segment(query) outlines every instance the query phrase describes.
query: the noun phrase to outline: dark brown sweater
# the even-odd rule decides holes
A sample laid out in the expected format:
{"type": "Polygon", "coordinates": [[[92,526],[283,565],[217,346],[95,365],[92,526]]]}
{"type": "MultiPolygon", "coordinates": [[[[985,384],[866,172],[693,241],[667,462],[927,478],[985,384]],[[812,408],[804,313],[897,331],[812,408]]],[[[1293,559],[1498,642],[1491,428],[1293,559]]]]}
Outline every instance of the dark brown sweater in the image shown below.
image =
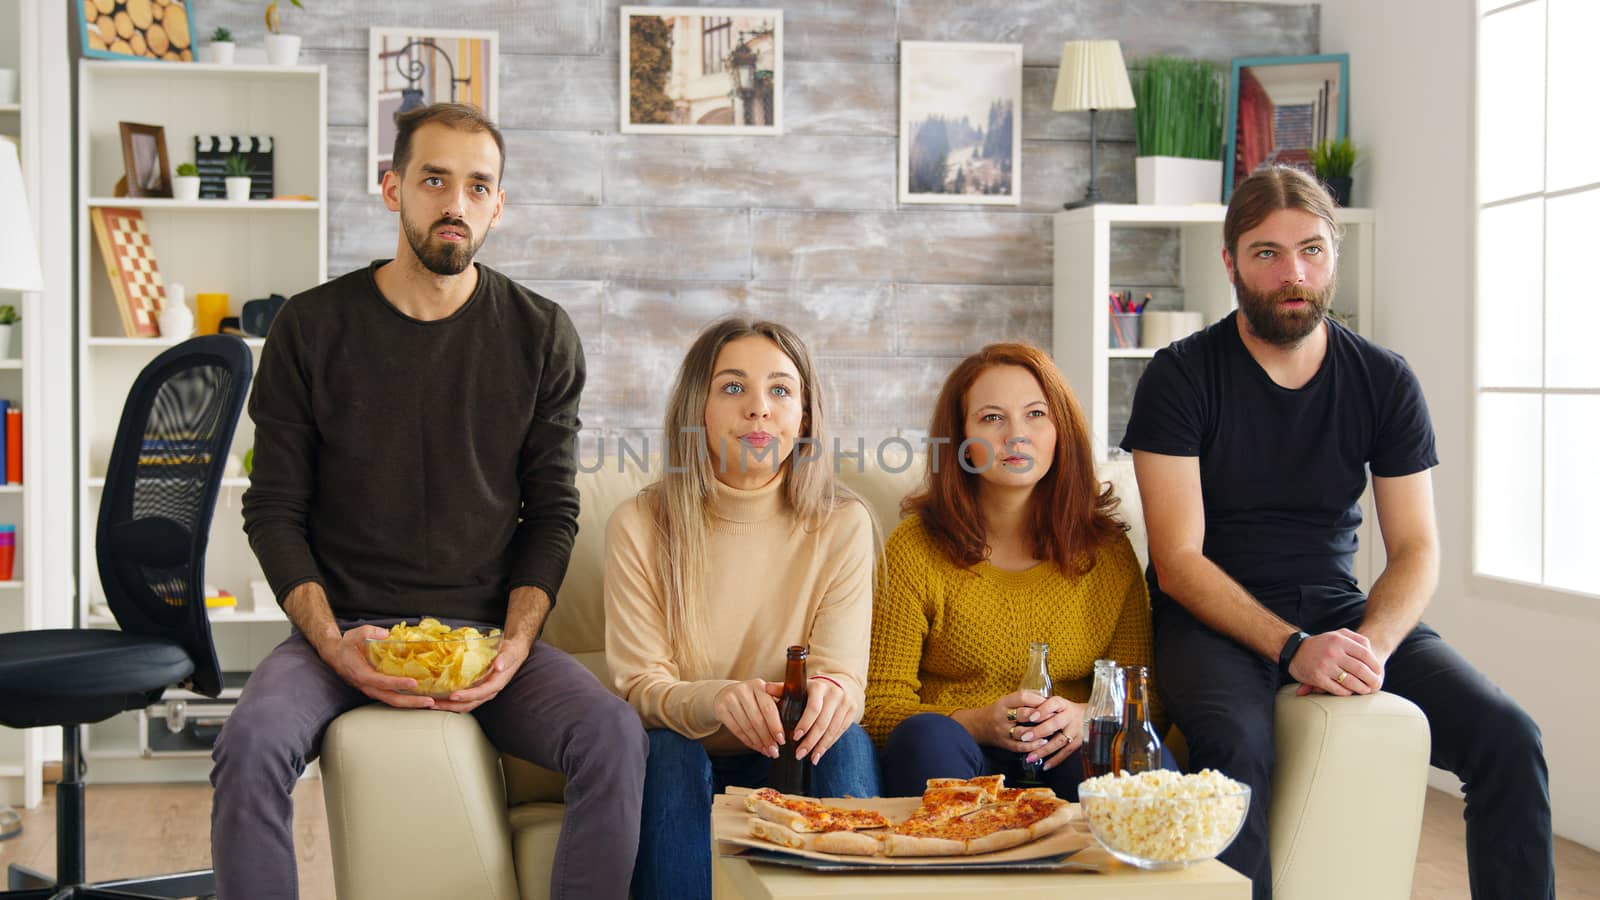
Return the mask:
{"type": "Polygon", "coordinates": [[[290,589],[309,580],[322,583],[337,618],[427,615],[503,623],[510,589],[526,585],[541,587],[553,600],[565,573],[577,527],[579,501],[574,482],[579,399],[586,377],[580,340],[564,309],[481,264],[477,289],[461,309],[447,319],[424,323],[406,316],[381,296],[373,274],[382,261],[295,296],[279,311],[266,341],[248,409],[255,428],[252,484],[243,497],[244,530],[280,603],[290,589]]]}

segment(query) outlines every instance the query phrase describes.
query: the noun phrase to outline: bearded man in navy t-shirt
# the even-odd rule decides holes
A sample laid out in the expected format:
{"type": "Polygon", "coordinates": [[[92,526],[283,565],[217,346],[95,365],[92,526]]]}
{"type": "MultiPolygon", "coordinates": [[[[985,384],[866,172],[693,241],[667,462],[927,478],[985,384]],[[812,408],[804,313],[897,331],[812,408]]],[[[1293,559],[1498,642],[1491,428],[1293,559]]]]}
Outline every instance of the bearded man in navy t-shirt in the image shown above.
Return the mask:
{"type": "Polygon", "coordinates": [[[1253,797],[1246,824],[1222,860],[1253,879],[1255,900],[1272,896],[1267,820],[1272,771],[1274,697],[1281,686],[1298,681],[1300,694],[1363,695],[1384,689],[1417,703],[1430,721],[1432,764],[1456,773],[1466,784],[1467,849],[1473,898],[1554,898],[1554,867],[1547,770],[1538,727],[1525,712],[1419,620],[1437,585],[1439,554],[1431,471],[1438,462],[1432,425],[1419,382],[1405,360],[1326,317],[1335,286],[1339,232],[1332,200],[1315,180],[1297,169],[1279,166],[1260,169],[1236,187],[1225,219],[1223,259],[1240,307],[1208,328],[1158,351],[1140,381],[1122,448],[1132,452],[1148,530],[1156,674],[1161,700],[1189,743],[1191,768],[1214,768],[1251,786],[1253,797]],[[1367,594],[1360,593],[1352,568],[1368,471],[1388,562],[1367,594]]]}

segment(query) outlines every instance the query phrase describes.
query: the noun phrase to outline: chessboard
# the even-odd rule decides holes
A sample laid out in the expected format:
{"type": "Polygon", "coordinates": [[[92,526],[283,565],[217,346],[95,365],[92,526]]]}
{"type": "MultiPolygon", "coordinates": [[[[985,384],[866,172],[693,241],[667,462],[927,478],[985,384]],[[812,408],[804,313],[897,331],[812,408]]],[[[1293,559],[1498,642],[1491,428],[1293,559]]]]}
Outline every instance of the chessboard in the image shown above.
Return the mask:
{"type": "Polygon", "coordinates": [[[156,263],[148,229],[140,210],[98,207],[91,210],[91,217],[105,267],[114,292],[125,335],[129,337],[158,337],[160,333],[156,318],[165,300],[165,287],[156,263]]]}

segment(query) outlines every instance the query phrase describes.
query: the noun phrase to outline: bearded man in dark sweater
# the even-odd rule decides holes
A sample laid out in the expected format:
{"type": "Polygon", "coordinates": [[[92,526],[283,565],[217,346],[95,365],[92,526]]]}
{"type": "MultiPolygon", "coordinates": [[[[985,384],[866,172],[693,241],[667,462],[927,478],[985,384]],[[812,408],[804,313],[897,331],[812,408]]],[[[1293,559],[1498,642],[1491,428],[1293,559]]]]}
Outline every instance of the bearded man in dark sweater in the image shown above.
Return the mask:
{"type": "Polygon", "coordinates": [[[570,656],[536,640],[564,577],[576,529],[575,444],[585,367],[580,340],[563,309],[473,260],[503,208],[504,140],[489,120],[471,106],[436,104],[399,116],[392,170],[384,176],[383,198],[402,224],[396,255],[303,293],[282,307],[266,343],[249,407],[256,434],[252,484],[243,499],[244,530],[294,630],[252,673],[214,749],[213,861],[221,900],[296,897],[291,790],[333,718],[364,703],[473,714],[497,749],[565,774],[567,804],[550,885],[553,897],[625,898],[637,843],[646,739],[635,713],[570,656]],[[440,700],[410,693],[416,682],[376,672],[364,654],[365,639],[387,636],[384,626],[421,616],[505,630],[496,658],[483,681],[440,700]]]}

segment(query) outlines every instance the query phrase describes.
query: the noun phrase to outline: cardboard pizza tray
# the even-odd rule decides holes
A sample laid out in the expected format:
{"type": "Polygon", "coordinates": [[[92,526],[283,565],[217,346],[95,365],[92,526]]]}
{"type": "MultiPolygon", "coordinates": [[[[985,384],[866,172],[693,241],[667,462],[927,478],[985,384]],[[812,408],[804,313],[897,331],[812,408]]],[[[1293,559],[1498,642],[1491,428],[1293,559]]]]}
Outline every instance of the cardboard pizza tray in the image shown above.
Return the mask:
{"type": "MultiPolygon", "coordinates": [[[[1081,866],[1069,862],[1069,857],[1095,845],[1092,837],[1080,827],[1069,826],[1028,844],[984,854],[956,857],[876,857],[852,856],[786,848],[751,836],[749,822],[752,815],[745,807],[743,798],[750,790],[734,787],[713,799],[713,832],[724,855],[739,854],[742,858],[804,867],[819,871],[851,871],[899,869],[955,871],[1098,869],[1097,863],[1081,866]]],[[[909,798],[825,799],[826,803],[846,808],[869,809],[881,812],[893,822],[908,818],[920,803],[920,798],[909,798]]]]}

